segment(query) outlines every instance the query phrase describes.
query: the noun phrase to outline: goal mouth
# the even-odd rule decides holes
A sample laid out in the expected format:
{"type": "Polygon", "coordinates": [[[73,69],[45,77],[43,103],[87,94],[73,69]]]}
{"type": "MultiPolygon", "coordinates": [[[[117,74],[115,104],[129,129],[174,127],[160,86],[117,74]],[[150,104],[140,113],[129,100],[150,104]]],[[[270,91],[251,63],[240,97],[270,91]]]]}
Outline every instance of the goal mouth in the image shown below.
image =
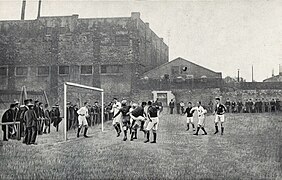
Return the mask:
{"type": "Polygon", "coordinates": [[[83,89],[96,91],[101,93],[101,127],[102,133],[104,130],[104,90],[100,88],[96,87],[89,86],[76,83],[70,82],[65,82],[64,85],[64,100],[63,104],[64,110],[63,108],[64,116],[64,140],[67,141],[68,139],[68,133],[67,135],[68,130],[67,123],[68,125],[67,112],[67,97],[68,87],[74,87],[81,88],[83,89]]]}

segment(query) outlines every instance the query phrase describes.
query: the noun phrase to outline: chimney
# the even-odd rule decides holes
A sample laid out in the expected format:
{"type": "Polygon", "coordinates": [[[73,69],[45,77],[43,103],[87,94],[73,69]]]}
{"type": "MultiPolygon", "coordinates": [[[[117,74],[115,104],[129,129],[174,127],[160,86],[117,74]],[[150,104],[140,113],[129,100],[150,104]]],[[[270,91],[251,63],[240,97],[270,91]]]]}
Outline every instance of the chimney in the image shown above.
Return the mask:
{"type": "Polygon", "coordinates": [[[140,12],[131,12],[131,17],[134,19],[140,19],[140,12]]]}
{"type": "Polygon", "coordinates": [[[274,77],[274,69],[272,69],[272,77],[274,77]]]}
{"type": "Polygon", "coordinates": [[[150,28],[148,27],[150,27],[148,22],[145,23],[146,27],[150,28]]]}
{"type": "Polygon", "coordinates": [[[25,16],[25,10],[26,4],[26,0],[23,0],[22,3],[22,7],[21,16],[21,20],[24,20],[25,16]]]}
{"type": "Polygon", "coordinates": [[[282,69],[280,63],[279,66],[279,75],[282,76],[282,69]]]}
{"type": "Polygon", "coordinates": [[[252,82],[254,82],[254,69],[252,64],[252,82]]]}
{"type": "Polygon", "coordinates": [[[37,19],[40,18],[41,10],[41,0],[39,0],[38,7],[38,12],[37,19]]]}

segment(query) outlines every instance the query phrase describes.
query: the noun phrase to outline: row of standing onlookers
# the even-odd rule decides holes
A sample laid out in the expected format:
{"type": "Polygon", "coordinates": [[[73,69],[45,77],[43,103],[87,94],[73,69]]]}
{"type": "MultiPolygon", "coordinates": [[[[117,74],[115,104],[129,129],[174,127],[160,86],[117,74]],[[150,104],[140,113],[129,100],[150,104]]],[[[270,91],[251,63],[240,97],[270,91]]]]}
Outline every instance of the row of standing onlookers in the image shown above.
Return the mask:
{"type": "MultiPolygon", "coordinates": [[[[240,100],[236,101],[230,101],[227,97],[225,104],[224,102],[225,107],[226,105],[227,113],[256,113],[273,112],[277,112],[281,111],[281,103],[279,99],[271,99],[270,101],[266,99],[262,98],[263,99],[254,99],[256,100],[250,99],[246,99],[244,102],[240,100]]],[[[174,99],[172,99],[169,104],[169,113],[171,114],[175,113],[175,109],[177,114],[184,114],[186,104],[182,101],[176,103],[174,99]]],[[[210,101],[207,105],[203,105],[207,110],[209,113],[213,113],[215,107],[213,101],[210,101]]]]}
{"type": "Polygon", "coordinates": [[[10,108],[2,114],[2,123],[10,123],[10,125],[2,125],[2,131],[4,132],[3,139],[4,141],[8,141],[8,139],[13,138],[17,136],[21,139],[23,136],[23,143],[28,145],[32,144],[36,144],[36,140],[38,135],[50,133],[50,126],[53,125],[56,129],[58,131],[60,123],[62,119],[60,116],[59,105],[54,105],[50,111],[48,104],[45,105],[37,100],[33,101],[32,99],[25,99],[23,105],[20,105],[18,101],[13,102],[15,103],[10,104],[10,108]],[[16,122],[19,124],[19,128],[15,128],[17,127],[11,122],[16,122]],[[8,128],[8,132],[6,132],[7,130],[8,128]]]}

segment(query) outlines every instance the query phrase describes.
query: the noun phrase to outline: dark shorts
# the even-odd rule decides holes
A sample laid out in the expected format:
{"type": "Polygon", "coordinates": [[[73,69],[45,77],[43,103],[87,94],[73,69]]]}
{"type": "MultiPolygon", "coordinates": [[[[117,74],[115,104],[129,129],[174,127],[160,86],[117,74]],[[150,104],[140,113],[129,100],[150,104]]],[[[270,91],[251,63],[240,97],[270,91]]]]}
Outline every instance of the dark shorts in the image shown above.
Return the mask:
{"type": "Polygon", "coordinates": [[[129,126],[130,124],[130,117],[128,116],[124,116],[126,117],[122,117],[122,120],[123,126],[129,126]]]}

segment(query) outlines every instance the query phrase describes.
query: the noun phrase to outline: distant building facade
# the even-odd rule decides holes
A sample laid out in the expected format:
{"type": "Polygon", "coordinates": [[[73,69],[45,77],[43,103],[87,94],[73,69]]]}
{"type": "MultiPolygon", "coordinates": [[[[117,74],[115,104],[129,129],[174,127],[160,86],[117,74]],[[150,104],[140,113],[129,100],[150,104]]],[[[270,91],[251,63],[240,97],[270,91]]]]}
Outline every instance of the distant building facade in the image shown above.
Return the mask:
{"type": "Polygon", "coordinates": [[[58,101],[62,94],[63,82],[69,81],[91,86],[102,87],[105,91],[105,95],[109,94],[113,96],[122,94],[126,95],[130,94],[134,82],[139,75],[162,64],[168,62],[168,46],[164,43],[162,38],[158,37],[150,28],[148,23],[144,23],[140,18],[140,13],[134,11],[130,17],[104,18],[79,18],[78,15],[53,17],[40,17],[35,20],[22,20],[0,21],[0,90],[11,91],[19,91],[24,85],[28,90],[37,91],[45,90],[53,103],[58,101]]]}
{"type": "Polygon", "coordinates": [[[167,78],[171,80],[179,78],[188,79],[201,79],[199,78],[215,79],[217,78],[222,79],[222,74],[219,72],[215,72],[211,70],[196,64],[180,57],[161,65],[149,71],[144,73],[143,76],[150,79],[160,79],[167,78]]]}
{"type": "Polygon", "coordinates": [[[275,76],[274,74],[274,70],[273,70],[272,75],[273,76],[262,81],[265,82],[282,82],[282,67],[280,64],[279,66],[279,74],[275,76]]]}

